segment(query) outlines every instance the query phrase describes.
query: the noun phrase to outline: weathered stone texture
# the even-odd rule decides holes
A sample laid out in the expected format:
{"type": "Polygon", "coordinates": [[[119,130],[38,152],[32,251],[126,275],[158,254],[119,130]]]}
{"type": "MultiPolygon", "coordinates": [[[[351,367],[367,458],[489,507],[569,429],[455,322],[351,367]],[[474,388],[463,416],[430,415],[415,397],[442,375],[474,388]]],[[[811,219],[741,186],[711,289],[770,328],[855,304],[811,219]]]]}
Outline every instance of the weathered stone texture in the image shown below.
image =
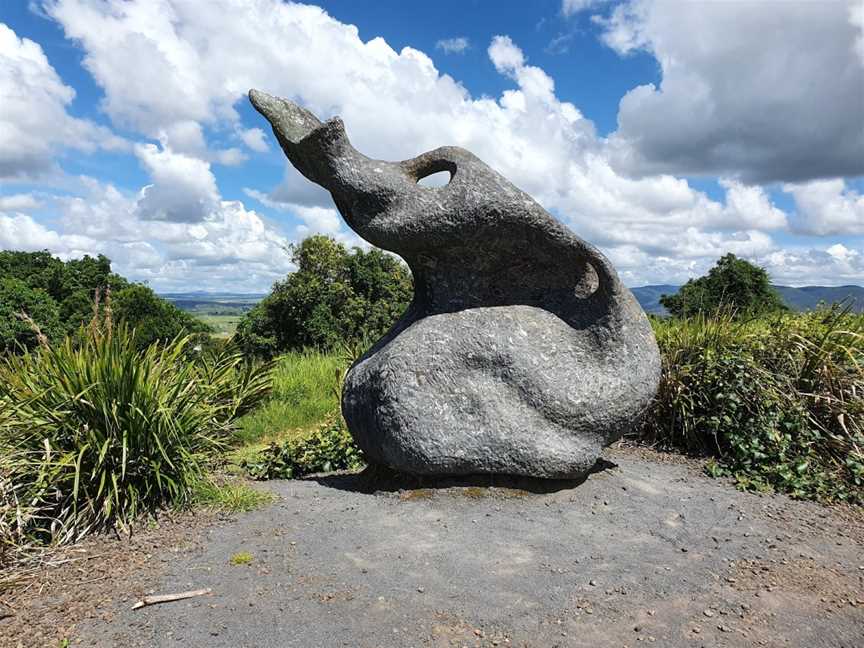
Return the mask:
{"type": "Polygon", "coordinates": [[[288,159],[303,175],[327,189],[348,225],[368,242],[403,256],[414,274],[415,298],[395,327],[352,367],[346,378],[341,408],[354,438],[371,460],[417,474],[497,473],[552,478],[576,478],[592,467],[602,447],[632,428],[651,400],[659,382],[660,362],[656,343],[644,312],[603,255],[549,215],[539,204],[465,149],[446,146],[399,163],[368,159],[352,147],[338,118],[323,122],[296,104],[252,90],[250,101],[269,121],[288,159]],[[447,186],[429,188],[416,183],[420,178],[444,170],[452,175],[447,186]]]}

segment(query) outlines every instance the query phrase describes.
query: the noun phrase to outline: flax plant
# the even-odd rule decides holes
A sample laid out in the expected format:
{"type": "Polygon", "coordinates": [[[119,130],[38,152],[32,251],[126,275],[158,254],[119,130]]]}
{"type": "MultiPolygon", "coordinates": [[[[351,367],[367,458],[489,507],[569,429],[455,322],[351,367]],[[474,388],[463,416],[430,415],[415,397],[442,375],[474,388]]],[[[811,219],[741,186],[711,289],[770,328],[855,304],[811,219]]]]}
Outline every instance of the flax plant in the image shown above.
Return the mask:
{"type": "Polygon", "coordinates": [[[0,516],[0,543],[5,530],[7,544],[21,543],[23,537],[43,543],[72,542],[93,531],[126,526],[141,513],[189,502],[196,485],[203,478],[209,459],[223,447],[234,420],[266,397],[269,390],[269,366],[248,367],[240,355],[227,351],[196,360],[189,336],[138,351],[133,331],[122,324],[113,326],[105,315],[60,343],[0,359],[0,516]]]}

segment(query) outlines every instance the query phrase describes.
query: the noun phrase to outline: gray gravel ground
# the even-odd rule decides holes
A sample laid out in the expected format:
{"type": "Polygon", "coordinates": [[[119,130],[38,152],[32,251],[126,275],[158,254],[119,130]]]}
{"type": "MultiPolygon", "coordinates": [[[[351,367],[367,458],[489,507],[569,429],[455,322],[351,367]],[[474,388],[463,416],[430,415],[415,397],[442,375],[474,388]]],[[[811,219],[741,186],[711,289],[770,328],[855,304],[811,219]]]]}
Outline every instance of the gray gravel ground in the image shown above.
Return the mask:
{"type": "Polygon", "coordinates": [[[605,454],[616,466],[591,475],[584,484],[544,494],[498,487],[451,487],[365,494],[356,490],[356,477],[268,483],[280,498],[271,506],[209,529],[195,548],[171,556],[162,568],[142,575],[156,594],[211,587],[213,595],[131,611],[128,601],[118,601],[113,619],[82,626],[80,646],[170,646],[226,648],[312,647],[511,646],[542,648],[573,646],[737,646],[864,647],[864,557],[861,527],[835,510],[783,498],[739,493],[722,481],[704,477],[690,465],[660,461],[650,451],[618,450],[605,454]],[[253,555],[249,565],[231,565],[231,558],[242,551],[253,555]]]}

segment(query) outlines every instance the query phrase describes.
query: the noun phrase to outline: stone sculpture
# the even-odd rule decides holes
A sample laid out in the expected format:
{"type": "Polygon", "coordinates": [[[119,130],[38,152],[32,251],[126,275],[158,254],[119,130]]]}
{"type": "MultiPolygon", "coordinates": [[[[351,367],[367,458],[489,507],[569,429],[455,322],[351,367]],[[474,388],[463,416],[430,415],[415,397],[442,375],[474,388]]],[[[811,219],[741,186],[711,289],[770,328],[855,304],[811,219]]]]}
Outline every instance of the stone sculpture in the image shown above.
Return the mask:
{"type": "Polygon", "coordinates": [[[322,123],[312,113],[291,102],[252,89],[250,101],[269,122],[288,159],[307,178],[328,190],[348,226],[371,244],[399,254],[408,264],[415,280],[415,298],[398,323],[347,372],[341,408],[353,437],[370,460],[409,473],[430,475],[503,474],[548,478],[579,478],[592,468],[603,446],[619,438],[637,422],[656,392],[660,371],[659,353],[649,322],[631,293],[622,285],[607,258],[552,217],[540,205],[465,149],[446,146],[399,163],[367,158],[352,147],[339,117],[322,123]],[[418,185],[420,179],[443,170],[450,173],[450,182],[441,188],[418,185]]]}

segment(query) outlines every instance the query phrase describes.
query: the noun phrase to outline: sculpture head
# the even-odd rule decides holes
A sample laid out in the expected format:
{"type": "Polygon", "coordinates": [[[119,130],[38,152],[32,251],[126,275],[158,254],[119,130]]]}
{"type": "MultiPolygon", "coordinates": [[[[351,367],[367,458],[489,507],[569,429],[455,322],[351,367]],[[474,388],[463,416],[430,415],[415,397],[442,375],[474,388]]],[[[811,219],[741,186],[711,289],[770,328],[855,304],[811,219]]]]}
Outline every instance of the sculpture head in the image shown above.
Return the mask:
{"type": "Polygon", "coordinates": [[[438,241],[443,243],[441,221],[449,224],[452,240],[445,241],[448,245],[467,244],[481,233],[483,222],[489,212],[487,197],[492,196],[543,211],[536,203],[471,153],[458,147],[442,147],[408,160],[396,162],[372,159],[358,152],[349,141],[342,120],[336,117],[323,123],[309,111],[289,101],[252,89],[249,95],[253,105],[271,124],[276,137],[289,160],[305,177],[328,190],[347,224],[360,236],[375,245],[400,254],[410,260],[412,253],[426,251],[438,241]],[[420,179],[442,171],[450,172],[450,183],[441,187],[428,187],[417,184],[420,179]],[[431,221],[436,223],[433,237],[429,228],[431,221]]]}
{"type": "Polygon", "coordinates": [[[252,89],[249,94],[252,104],[270,123],[282,149],[295,168],[308,179],[329,191],[337,207],[349,226],[363,238],[378,246],[393,250],[393,242],[386,231],[396,224],[385,222],[395,203],[412,188],[412,178],[399,164],[370,159],[358,152],[349,141],[342,121],[339,117],[322,122],[309,111],[289,101],[252,89]]]}

